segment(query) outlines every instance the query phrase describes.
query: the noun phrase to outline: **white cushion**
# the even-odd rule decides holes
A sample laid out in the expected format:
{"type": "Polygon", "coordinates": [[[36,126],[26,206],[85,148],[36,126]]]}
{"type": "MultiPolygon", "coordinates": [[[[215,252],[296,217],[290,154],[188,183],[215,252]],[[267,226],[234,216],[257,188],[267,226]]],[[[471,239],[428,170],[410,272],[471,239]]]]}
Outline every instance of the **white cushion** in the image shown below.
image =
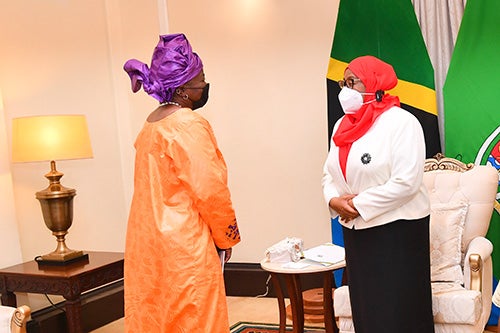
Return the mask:
{"type": "Polygon", "coordinates": [[[351,317],[351,307],[350,303],[349,290],[347,285],[345,285],[335,289],[334,294],[334,310],[335,316],[340,317],[351,317]]]}
{"type": "Polygon", "coordinates": [[[0,306],[0,332],[10,332],[11,326],[11,320],[13,315],[17,308],[5,306],[0,306]]]}
{"type": "Polygon", "coordinates": [[[480,318],[482,307],[481,293],[479,291],[471,290],[467,290],[459,284],[455,283],[432,283],[432,298],[434,323],[463,324],[474,325],[480,318]]]}
{"type": "MultiPolygon", "coordinates": [[[[467,290],[458,283],[439,282],[441,283],[432,283],[432,300],[434,323],[446,323],[474,325],[478,320],[480,316],[482,308],[481,294],[477,291],[471,290],[467,290]]],[[[351,310],[348,286],[343,286],[336,289],[334,293],[334,306],[335,316],[340,317],[341,324],[346,326],[343,330],[349,331],[348,326],[351,325],[351,310]]]]}
{"type": "Polygon", "coordinates": [[[461,266],[462,257],[461,244],[464,227],[465,218],[467,214],[467,204],[462,202],[454,202],[450,203],[440,203],[431,205],[430,227],[430,244],[431,266],[431,282],[448,282],[463,283],[463,272],[461,266]]]}
{"type": "Polygon", "coordinates": [[[338,323],[339,333],[355,333],[355,331],[352,319],[351,317],[340,317],[338,323]]]}

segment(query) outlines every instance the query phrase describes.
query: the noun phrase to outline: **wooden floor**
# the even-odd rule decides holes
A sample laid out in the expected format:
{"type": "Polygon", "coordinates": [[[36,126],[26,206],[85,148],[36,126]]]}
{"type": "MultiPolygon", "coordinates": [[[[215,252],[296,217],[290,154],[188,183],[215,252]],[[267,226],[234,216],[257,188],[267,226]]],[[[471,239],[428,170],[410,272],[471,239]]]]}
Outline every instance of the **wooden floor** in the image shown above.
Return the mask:
{"type": "MultiPolygon", "coordinates": [[[[278,306],[276,298],[236,297],[227,297],[229,317],[230,324],[232,325],[240,321],[246,321],[268,323],[279,323],[279,317],[278,306]]],[[[118,320],[96,330],[92,331],[92,333],[123,333],[124,329],[123,322],[123,318],[118,320]]],[[[490,331],[484,331],[484,333],[494,333],[490,331]]]]}
{"type": "MultiPolygon", "coordinates": [[[[276,298],[272,298],[264,297],[260,298],[254,297],[227,297],[229,318],[230,326],[241,321],[246,321],[268,323],[279,323],[279,317],[278,304],[276,298]]],[[[92,333],[123,333],[124,329],[123,318],[91,332],[92,333]]]]}

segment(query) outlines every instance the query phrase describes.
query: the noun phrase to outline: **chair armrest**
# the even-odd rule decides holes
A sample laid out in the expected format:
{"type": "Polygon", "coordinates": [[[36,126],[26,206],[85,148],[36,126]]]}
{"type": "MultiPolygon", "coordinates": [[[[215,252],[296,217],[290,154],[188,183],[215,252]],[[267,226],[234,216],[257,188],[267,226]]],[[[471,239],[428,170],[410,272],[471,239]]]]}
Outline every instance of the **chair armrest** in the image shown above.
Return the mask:
{"type": "Polygon", "coordinates": [[[464,284],[467,289],[471,290],[482,291],[483,269],[484,262],[490,259],[493,248],[492,243],[484,237],[475,237],[469,244],[464,260],[464,284]]]}
{"type": "Polygon", "coordinates": [[[14,333],[26,333],[26,324],[30,316],[31,312],[31,308],[25,305],[23,305],[16,308],[12,318],[11,327],[11,332],[14,333]]]}

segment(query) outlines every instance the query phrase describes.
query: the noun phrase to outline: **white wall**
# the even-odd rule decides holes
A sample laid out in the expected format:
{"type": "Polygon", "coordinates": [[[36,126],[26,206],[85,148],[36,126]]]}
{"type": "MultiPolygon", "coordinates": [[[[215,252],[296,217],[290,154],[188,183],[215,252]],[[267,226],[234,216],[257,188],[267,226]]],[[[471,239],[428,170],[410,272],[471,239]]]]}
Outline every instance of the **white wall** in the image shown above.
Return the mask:
{"type": "MultiPolygon", "coordinates": [[[[320,182],[322,165],[327,153],[326,72],[337,12],[338,0],[161,0],[75,0],[57,1],[19,0],[2,2],[0,17],[0,89],[3,95],[5,123],[0,122],[10,148],[11,118],[28,115],[76,113],[87,116],[94,153],[94,159],[57,162],[58,169],[65,174],[61,183],[76,189],[74,221],[67,239],[68,247],[87,250],[123,251],[129,205],[132,193],[133,141],[147,115],[155,106],[155,100],[143,93],[131,94],[129,80],[122,68],[124,61],[132,57],[149,63],[159,32],[184,32],[204,61],[207,79],[211,84],[211,100],[201,112],[210,120],[229,169],[230,185],[243,240],[235,249],[232,261],[237,262],[259,262],[265,248],[287,236],[301,236],[309,246],[331,240],[328,212],[322,198],[320,182]]],[[[48,163],[11,164],[14,212],[0,211],[0,219],[7,219],[10,233],[16,235],[15,225],[19,230],[20,249],[12,252],[26,260],[53,250],[56,241],[44,225],[39,205],[33,194],[48,184],[43,176],[49,169],[48,163]]],[[[13,235],[1,233],[0,244],[13,235]]],[[[10,158],[10,152],[4,152],[0,158],[10,158]]]]}
{"type": "MultiPolygon", "coordinates": [[[[73,161],[62,161],[57,163],[58,170],[66,174],[61,181],[65,186],[76,188],[77,194],[74,201],[75,217],[67,239],[69,247],[93,250],[117,250],[122,248],[126,213],[123,197],[123,185],[119,160],[120,153],[111,79],[105,9],[103,1],[24,1],[2,3],[0,20],[3,26],[0,39],[2,47],[0,70],[0,88],[3,92],[7,129],[10,134],[11,119],[18,116],[53,114],[86,114],[94,153],[94,159],[73,161]]],[[[55,239],[44,225],[39,204],[34,197],[35,192],[47,187],[47,180],[42,176],[50,170],[49,163],[12,164],[16,213],[19,228],[23,258],[27,260],[55,249],[55,239]]]]}
{"type": "Polygon", "coordinates": [[[204,6],[200,0],[168,0],[170,32],[185,32],[194,49],[204,60],[206,79],[211,85],[210,101],[203,113],[211,121],[221,149],[227,161],[233,198],[243,242],[234,249],[234,260],[255,262],[260,260],[266,247],[287,236],[303,237],[306,246],[331,240],[329,218],[322,196],[320,183],[322,167],[327,150],[326,73],[337,12],[337,1],[257,0],[214,0],[204,6]]]}
{"type": "Polygon", "coordinates": [[[5,254],[10,254],[0,256],[0,267],[4,267],[16,264],[21,261],[21,249],[18,229],[16,221],[16,214],[14,204],[14,199],[12,179],[8,155],[7,138],[5,122],[3,110],[3,101],[1,91],[0,92],[0,190],[0,253],[5,254]]]}

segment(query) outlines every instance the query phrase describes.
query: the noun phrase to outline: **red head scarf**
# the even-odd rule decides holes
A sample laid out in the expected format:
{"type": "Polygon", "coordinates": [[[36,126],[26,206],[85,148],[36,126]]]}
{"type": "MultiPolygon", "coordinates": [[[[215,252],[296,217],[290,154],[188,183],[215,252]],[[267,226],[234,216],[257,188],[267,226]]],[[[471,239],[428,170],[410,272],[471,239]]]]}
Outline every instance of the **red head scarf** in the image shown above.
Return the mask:
{"type": "MultiPolygon", "coordinates": [[[[368,131],[379,115],[393,106],[400,106],[399,98],[388,94],[383,94],[381,101],[374,101],[364,105],[354,114],[346,114],[343,118],[333,138],[335,145],[339,147],[339,158],[340,164],[344,177],[346,177],[346,167],[347,159],[352,143],[361,137],[368,131]]],[[[398,80],[395,72],[392,66],[373,56],[362,56],[351,61],[347,68],[351,70],[361,81],[365,85],[366,93],[374,93],[379,90],[385,91],[394,88],[397,84],[398,80]]],[[[372,95],[368,95],[368,100],[372,99],[372,95]]]]}

